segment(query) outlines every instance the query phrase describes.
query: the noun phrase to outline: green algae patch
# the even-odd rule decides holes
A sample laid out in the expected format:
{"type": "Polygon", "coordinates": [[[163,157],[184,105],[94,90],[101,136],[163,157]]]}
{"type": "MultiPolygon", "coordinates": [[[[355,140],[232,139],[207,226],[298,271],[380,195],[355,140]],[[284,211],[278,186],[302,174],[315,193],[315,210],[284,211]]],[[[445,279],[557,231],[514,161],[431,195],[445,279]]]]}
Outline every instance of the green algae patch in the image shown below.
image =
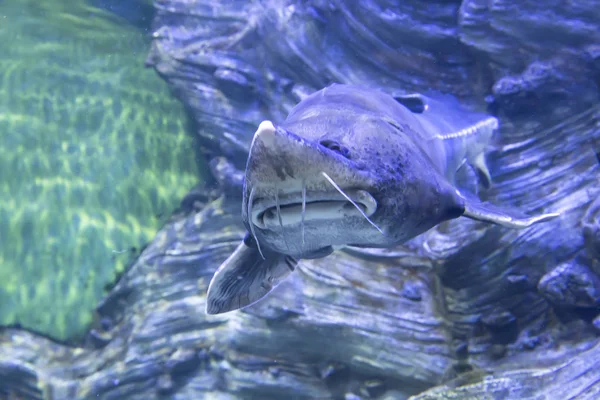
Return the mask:
{"type": "Polygon", "coordinates": [[[148,243],[183,197],[200,179],[192,135],[186,131],[186,116],[183,107],[170,93],[167,86],[153,70],[144,68],[144,60],[150,45],[148,35],[107,12],[88,6],[85,1],[44,1],[4,0],[0,9],[0,162],[0,325],[19,325],[61,340],[69,340],[83,335],[92,320],[93,310],[104,295],[105,290],[130,263],[132,252],[148,243]]]}

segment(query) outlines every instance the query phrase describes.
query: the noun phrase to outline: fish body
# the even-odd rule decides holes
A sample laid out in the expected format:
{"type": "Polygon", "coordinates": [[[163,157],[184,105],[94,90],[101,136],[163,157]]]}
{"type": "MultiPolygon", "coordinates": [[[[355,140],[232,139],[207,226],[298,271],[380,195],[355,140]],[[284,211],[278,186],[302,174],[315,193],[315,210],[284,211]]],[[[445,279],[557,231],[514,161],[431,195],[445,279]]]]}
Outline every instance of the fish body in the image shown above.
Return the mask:
{"type": "Polygon", "coordinates": [[[499,122],[493,117],[466,111],[454,103],[417,95],[393,97],[378,90],[352,85],[332,85],[308,96],[292,109],[286,120],[276,126],[270,121],[262,122],[255,133],[246,166],[242,207],[242,217],[248,233],[236,250],[218,269],[209,286],[206,311],[210,314],[222,313],[251,305],[266,295],[295,269],[299,260],[326,257],[339,247],[348,246],[376,248],[389,248],[405,242],[445,221],[463,216],[515,228],[521,228],[556,217],[554,213],[531,217],[518,212],[481,202],[472,195],[462,193],[455,187],[455,173],[465,161],[477,170],[485,185],[490,185],[491,177],[485,164],[484,151],[499,122]]]}

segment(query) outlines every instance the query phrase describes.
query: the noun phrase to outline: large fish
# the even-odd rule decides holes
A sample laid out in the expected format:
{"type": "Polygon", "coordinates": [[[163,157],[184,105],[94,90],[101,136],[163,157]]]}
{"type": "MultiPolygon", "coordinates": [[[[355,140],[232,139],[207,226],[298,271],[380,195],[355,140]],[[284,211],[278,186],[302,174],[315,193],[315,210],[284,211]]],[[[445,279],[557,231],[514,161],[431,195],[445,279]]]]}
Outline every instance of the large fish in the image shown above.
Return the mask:
{"type": "Polygon", "coordinates": [[[254,136],[246,166],[242,210],[242,217],[248,233],[230,257],[218,268],[209,285],[206,312],[210,314],[224,313],[251,305],[265,296],[295,269],[299,260],[326,257],[339,247],[348,246],[387,248],[400,244],[447,220],[462,216],[514,228],[522,228],[556,217],[555,213],[531,216],[479,201],[475,196],[459,192],[455,183],[455,173],[465,161],[474,167],[486,186],[491,180],[483,153],[498,123],[495,117],[467,112],[452,102],[415,95],[394,97],[377,90],[347,85],[332,85],[309,96],[294,107],[285,121],[276,127],[269,121],[262,122],[254,136]]]}

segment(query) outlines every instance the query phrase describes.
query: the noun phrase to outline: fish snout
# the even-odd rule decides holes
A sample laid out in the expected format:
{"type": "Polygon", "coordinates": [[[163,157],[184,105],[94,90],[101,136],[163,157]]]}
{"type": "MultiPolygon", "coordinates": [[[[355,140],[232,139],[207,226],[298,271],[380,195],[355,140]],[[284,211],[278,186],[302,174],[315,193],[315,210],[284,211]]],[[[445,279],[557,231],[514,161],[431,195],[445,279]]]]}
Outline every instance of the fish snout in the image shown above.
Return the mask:
{"type": "Polygon", "coordinates": [[[254,136],[251,146],[246,168],[246,184],[260,192],[260,187],[267,187],[278,186],[281,191],[295,190],[302,185],[306,186],[308,190],[329,189],[329,184],[322,178],[322,172],[327,173],[341,188],[364,188],[368,181],[368,176],[355,165],[346,155],[347,150],[333,142],[328,141],[314,142],[299,136],[281,127],[275,127],[271,121],[263,121],[259,126],[254,136]]]}

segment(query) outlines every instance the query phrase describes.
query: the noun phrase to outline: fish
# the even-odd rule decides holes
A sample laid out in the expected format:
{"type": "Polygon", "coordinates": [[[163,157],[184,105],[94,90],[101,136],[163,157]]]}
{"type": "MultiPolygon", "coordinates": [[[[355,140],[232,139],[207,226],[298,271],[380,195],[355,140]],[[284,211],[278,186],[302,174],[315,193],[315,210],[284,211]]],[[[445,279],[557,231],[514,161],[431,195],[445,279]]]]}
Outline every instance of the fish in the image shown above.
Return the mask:
{"type": "Polygon", "coordinates": [[[480,201],[475,195],[457,189],[456,172],[465,162],[476,170],[483,185],[489,187],[493,181],[485,160],[485,150],[498,126],[497,117],[462,109],[458,103],[419,94],[392,95],[375,88],[356,85],[333,84],[306,97],[297,104],[282,123],[276,125],[267,120],[260,123],[253,137],[245,169],[242,204],[242,219],[247,231],[244,238],[230,256],[218,267],[209,284],[206,303],[206,314],[219,314],[242,309],[258,302],[294,272],[300,260],[325,258],[345,245],[360,248],[393,248],[433,228],[442,222],[463,217],[516,229],[521,229],[559,217],[558,212],[529,216],[517,210],[480,201]]]}

